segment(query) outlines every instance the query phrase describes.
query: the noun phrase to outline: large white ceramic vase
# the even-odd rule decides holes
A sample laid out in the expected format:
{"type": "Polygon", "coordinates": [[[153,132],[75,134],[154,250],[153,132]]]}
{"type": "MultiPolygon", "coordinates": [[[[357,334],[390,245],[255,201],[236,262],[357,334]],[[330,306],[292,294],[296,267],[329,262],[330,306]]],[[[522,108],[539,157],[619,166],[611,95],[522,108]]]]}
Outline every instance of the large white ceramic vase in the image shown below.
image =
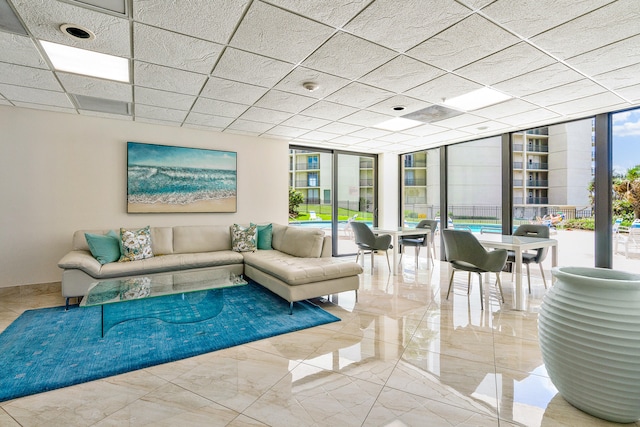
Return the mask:
{"type": "Polygon", "coordinates": [[[578,267],[556,267],[551,271],[556,281],[543,298],[538,320],[539,340],[542,355],[549,377],[564,398],[574,406],[594,416],[612,421],[626,423],[640,419],[640,275],[609,269],[578,267]]]}

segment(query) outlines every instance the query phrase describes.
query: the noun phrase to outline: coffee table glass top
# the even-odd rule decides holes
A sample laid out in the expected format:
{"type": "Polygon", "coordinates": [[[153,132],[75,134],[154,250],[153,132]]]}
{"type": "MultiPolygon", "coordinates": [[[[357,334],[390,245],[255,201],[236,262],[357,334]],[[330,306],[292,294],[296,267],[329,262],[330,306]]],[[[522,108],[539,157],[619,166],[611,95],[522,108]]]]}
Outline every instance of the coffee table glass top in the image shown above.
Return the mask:
{"type": "Polygon", "coordinates": [[[116,278],[97,281],[90,287],[86,296],[82,300],[79,306],[84,307],[96,306],[170,295],[195,292],[237,286],[246,285],[247,281],[240,275],[236,275],[226,268],[210,270],[174,272],[163,274],[143,275],[122,279],[116,278]]]}

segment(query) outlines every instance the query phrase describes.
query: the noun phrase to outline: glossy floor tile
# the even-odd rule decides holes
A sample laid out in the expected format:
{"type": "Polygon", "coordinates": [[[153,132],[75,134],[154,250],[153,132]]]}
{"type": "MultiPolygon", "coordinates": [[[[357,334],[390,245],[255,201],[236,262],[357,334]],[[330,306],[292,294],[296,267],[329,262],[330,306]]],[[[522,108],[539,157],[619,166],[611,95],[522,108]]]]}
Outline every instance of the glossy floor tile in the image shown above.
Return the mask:
{"type": "MultiPolygon", "coordinates": [[[[533,275],[533,288],[524,311],[513,311],[514,286],[510,274],[502,274],[505,302],[500,301],[494,278],[485,282],[484,311],[481,307],[477,278],[473,278],[469,294],[467,276],[458,272],[450,298],[446,299],[450,271],[444,262],[427,269],[426,257],[420,259],[417,267],[412,253],[405,258],[397,276],[390,275],[384,256],[376,256],[372,275],[368,258],[357,299],[353,291],[313,301],[338,317],[341,321],[106,379],[0,403],[0,426],[389,426],[606,426],[615,424],[589,416],[568,404],[558,393],[546,374],[538,345],[537,316],[544,290],[540,276],[533,275]]],[[[63,305],[58,283],[0,290],[0,331],[27,309],[63,305]]]]}

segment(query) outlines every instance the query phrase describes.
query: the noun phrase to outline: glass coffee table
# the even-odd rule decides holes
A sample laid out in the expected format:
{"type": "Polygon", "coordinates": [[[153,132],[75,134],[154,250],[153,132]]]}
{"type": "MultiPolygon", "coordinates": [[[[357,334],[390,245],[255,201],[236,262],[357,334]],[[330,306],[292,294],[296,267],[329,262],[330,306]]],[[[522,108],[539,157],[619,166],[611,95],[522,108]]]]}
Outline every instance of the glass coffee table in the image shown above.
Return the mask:
{"type": "Polygon", "coordinates": [[[101,337],[112,327],[127,320],[143,318],[155,318],[170,323],[194,323],[215,317],[222,308],[222,294],[216,290],[232,287],[246,285],[247,281],[240,275],[234,274],[230,269],[223,268],[210,270],[173,272],[168,273],[109,279],[98,281],[91,285],[86,296],[81,300],[80,307],[101,306],[101,337]],[[149,299],[164,297],[151,304],[149,299]]]}

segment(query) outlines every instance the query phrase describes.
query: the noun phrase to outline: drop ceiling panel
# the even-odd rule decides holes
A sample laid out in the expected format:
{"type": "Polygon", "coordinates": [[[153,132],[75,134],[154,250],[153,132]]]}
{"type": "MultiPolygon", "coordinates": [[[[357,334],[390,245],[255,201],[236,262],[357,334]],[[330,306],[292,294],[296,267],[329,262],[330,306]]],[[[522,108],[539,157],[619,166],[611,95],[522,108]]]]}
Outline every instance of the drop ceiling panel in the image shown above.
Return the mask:
{"type": "Polygon", "coordinates": [[[373,126],[388,120],[392,119],[393,117],[388,115],[382,114],[376,112],[364,110],[360,110],[360,111],[340,119],[340,122],[352,124],[362,126],[373,126]]]}
{"type": "Polygon", "coordinates": [[[61,92],[45,90],[33,88],[23,87],[0,83],[0,94],[10,101],[14,101],[39,104],[47,105],[66,108],[75,108],[65,93],[61,92]]]}
{"type": "Polygon", "coordinates": [[[250,1],[246,0],[192,0],[185,2],[180,2],[179,7],[176,3],[163,0],[145,0],[143,1],[133,1],[133,18],[137,21],[149,24],[158,27],[222,44],[228,43],[235,28],[250,1]]]}
{"type": "Polygon", "coordinates": [[[554,63],[554,64],[535,70],[517,77],[494,84],[494,88],[517,97],[521,97],[527,95],[567,84],[583,79],[583,75],[561,63],[554,63]]]}
{"type": "Polygon", "coordinates": [[[611,2],[614,0],[537,0],[533,2],[505,0],[499,0],[486,7],[482,11],[507,28],[527,38],[535,35],[576,18],[601,6],[611,2]]]}
{"type": "Polygon", "coordinates": [[[569,101],[552,105],[549,109],[560,114],[567,114],[573,112],[586,112],[593,113],[602,111],[612,107],[621,108],[627,107],[626,101],[612,93],[608,92],[602,93],[569,101]]]}
{"type": "Polygon", "coordinates": [[[281,80],[274,88],[283,91],[319,99],[323,98],[348,84],[349,80],[314,70],[303,67],[297,67],[281,80]],[[304,82],[310,82],[318,84],[318,88],[311,92],[303,87],[304,82]]]}
{"type": "Polygon", "coordinates": [[[405,92],[405,94],[411,97],[433,103],[441,103],[443,99],[455,97],[483,87],[476,83],[453,74],[448,73],[431,81],[405,92]]]}
{"type": "Polygon", "coordinates": [[[137,105],[135,110],[136,118],[139,117],[164,121],[177,122],[182,123],[187,115],[187,111],[171,109],[161,107],[142,105],[137,105]]]}
{"type": "Polygon", "coordinates": [[[220,116],[236,118],[246,111],[250,107],[246,105],[199,97],[193,106],[193,111],[208,114],[212,114],[220,116]]]}
{"type": "Polygon", "coordinates": [[[589,80],[586,79],[537,93],[524,97],[524,100],[536,104],[544,106],[554,105],[559,103],[558,100],[569,101],[604,92],[606,90],[601,86],[596,84],[589,80]]]}
{"type": "Polygon", "coordinates": [[[291,113],[270,110],[265,108],[251,107],[240,116],[241,119],[246,120],[264,123],[269,123],[273,125],[277,125],[291,117],[291,113]]]}
{"type": "Polygon", "coordinates": [[[282,122],[283,125],[298,128],[300,129],[313,130],[331,123],[331,121],[324,119],[299,115],[296,115],[282,122]]]}
{"type": "Polygon", "coordinates": [[[135,119],[136,122],[153,124],[165,126],[179,127],[183,124],[180,122],[169,121],[163,120],[143,117],[138,117],[138,115],[135,119]]]}
{"type": "Polygon", "coordinates": [[[353,133],[364,128],[361,126],[338,122],[335,122],[324,126],[318,129],[318,131],[336,134],[333,138],[335,138],[336,135],[353,133]]]}
{"type": "Polygon", "coordinates": [[[566,62],[582,72],[592,76],[640,62],[640,36],[634,36],[616,43],[589,52],[569,59],[566,62]]]}
{"type": "Polygon", "coordinates": [[[13,3],[28,29],[35,38],[122,57],[131,57],[130,34],[129,21],[126,19],[61,2],[54,0],[39,0],[36,8],[31,0],[15,0],[13,3]],[[89,29],[97,36],[94,40],[80,40],[72,38],[60,30],[59,26],[66,23],[80,25],[89,29]]]}
{"type": "Polygon", "coordinates": [[[369,107],[368,110],[374,111],[380,113],[393,116],[402,116],[430,106],[431,104],[420,100],[403,95],[397,95],[369,107]],[[402,110],[396,111],[393,108],[399,106],[406,107],[402,110]]]}
{"type": "Polygon", "coordinates": [[[27,102],[13,101],[13,105],[17,107],[33,109],[51,111],[69,113],[74,113],[77,111],[69,106],[65,107],[61,107],[50,104],[48,105],[40,104],[36,104],[27,102]]]}
{"type": "Polygon", "coordinates": [[[546,66],[556,62],[553,58],[532,46],[526,43],[519,43],[489,56],[457,70],[456,73],[471,80],[487,85],[491,85],[532,71],[546,66]]]}
{"type": "Polygon", "coordinates": [[[334,27],[341,27],[350,20],[367,5],[373,0],[332,0],[330,6],[323,2],[303,0],[268,0],[268,2],[275,5],[334,27]]]}
{"type": "Polygon", "coordinates": [[[121,101],[128,102],[133,101],[131,85],[113,81],[105,80],[74,74],[62,73],[58,73],[58,78],[67,92],[82,95],[121,101]]]}
{"type": "MultiPolygon", "coordinates": [[[[194,102],[196,98],[195,96],[175,93],[148,88],[135,86],[134,90],[136,103],[155,106],[179,109],[182,110],[188,110],[194,102]]],[[[199,99],[205,100],[203,97],[199,99]]]]}
{"type": "Polygon", "coordinates": [[[272,124],[262,123],[249,121],[247,120],[239,119],[234,121],[231,125],[229,125],[228,129],[235,130],[245,131],[250,132],[263,133],[274,127],[272,124]]]}
{"type": "Polygon", "coordinates": [[[57,91],[62,92],[62,88],[56,79],[53,72],[47,70],[0,62],[0,83],[12,84],[13,85],[57,91]]]}
{"type": "Polygon", "coordinates": [[[215,43],[190,37],[173,32],[137,23],[134,23],[134,54],[136,59],[147,62],[185,70],[206,74],[211,72],[222,50],[223,46],[215,43]]]}
{"type": "Polygon", "coordinates": [[[346,31],[398,51],[403,52],[415,46],[429,37],[447,28],[463,18],[471,12],[469,9],[452,0],[443,0],[426,3],[422,0],[404,0],[399,8],[398,0],[377,0],[345,26],[346,31]]]}
{"type": "Polygon", "coordinates": [[[300,137],[307,140],[316,141],[327,141],[340,135],[339,134],[326,132],[317,130],[306,133],[300,137]]]}
{"type": "Polygon", "coordinates": [[[0,56],[0,61],[9,63],[46,69],[50,69],[47,64],[37,49],[34,43],[30,38],[3,32],[0,31],[0,52],[3,52],[0,56]]]}
{"type": "Polygon", "coordinates": [[[630,86],[618,89],[618,93],[623,97],[628,100],[634,102],[640,102],[640,84],[630,86]]]}
{"type": "Polygon", "coordinates": [[[211,127],[224,128],[230,125],[234,120],[233,118],[223,117],[212,115],[197,113],[192,111],[188,115],[185,121],[187,123],[211,127]]]}
{"type": "Polygon", "coordinates": [[[532,38],[532,42],[561,59],[566,59],[601,47],[638,34],[640,30],[638,19],[640,12],[640,3],[636,0],[619,0],[550,30],[538,36],[532,38]]]}
{"type": "Polygon", "coordinates": [[[337,137],[330,140],[330,142],[334,143],[338,143],[346,145],[351,145],[360,143],[367,140],[364,138],[355,137],[350,135],[343,135],[337,137]]]}
{"type": "Polygon", "coordinates": [[[269,87],[273,86],[293,69],[293,64],[268,58],[267,57],[227,47],[220,60],[212,74],[217,77],[238,81],[258,86],[269,87]]]}
{"type": "Polygon", "coordinates": [[[201,96],[214,99],[250,105],[254,103],[259,99],[267,92],[266,88],[248,84],[214,77],[210,77],[202,90],[201,96]]]}
{"type": "Polygon", "coordinates": [[[279,136],[286,137],[295,138],[300,136],[307,132],[307,130],[281,125],[274,127],[264,134],[266,135],[279,136]]]}
{"type": "Polygon", "coordinates": [[[348,79],[356,79],[366,74],[395,57],[397,55],[391,50],[387,49],[365,40],[343,32],[339,32],[332,37],[303,62],[304,66],[348,79]]]}
{"type": "Polygon", "coordinates": [[[276,90],[271,90],[264,95],[259,101],[255,103],[256,106],[270,109],[278,111],[282,111],[290,113],[298,113],[307,108],[317,101],[313,98],[289,93],[276,90]]]}
{"type": "Polygon", "coordinates": [[[357,82],[353,82],[347,86],[328,96],[326,99],[328,101],[350,106],[356,108],[366,108],[380,102],[393,96],[393,93],[385,90],[362,84],[357,82]]]}
{"type": "Polygon", "coordinates": [[[373,71],[359,79],[359,81],[367,84],[393,92],[400,93],[433,79],[443,74],[444,71],[424,63],[408,57],[404,55],[400,55],[373,71]]]}
{"type": "Polygon", "coordinates": [[[319,101],[301,112],[302,115],[307,116],[330,120],[337,120],[350,114],[353,114],[359,110],[356,108],[326,101],[319,101]]]}
{"type": "Polygon", "coordinates": [[[448,71],[452,71],[463,66],[515,44],[519,41],[517,37],[495,25],[486,19],[478,15],[473,15],[429,39],[407,52],[409,55],[448,71]]]}
{"type": "Polygon", "coordinates": [[[514,99],[473,111],[473,114],[483,117],[490,118],[499,118],[518,113],[535,110],[533,109],[539,108],[535,105],[520,99],[514,99]]]}
{"type": "Polygon", "coordinates": [[[561,115],[547,109],[539,109],[534,110],[502,117],[499,121],[521,129],[526,127],[532,123],[549,122],[559,119],[561,115]]]}
{"type": "Polygon", "coordinates": [[[205,75],[195,73],[143,62],[134,61],[134,82],[136,85],[185,94],[192,95],[197,95],[200,91],[207,78],[205,75]]]}
{"type": "Polygon", "coordinates": [[[594,80],[606,87],[615,89],[629,86],[637,84],[640,84],[640,63],[631,66],[618,69],[595,76],[594,80]]]}
{"type": "Polygon", "coordinates": [[[231,41],[232,46],[258,53],[267,56],[294,63],[298,63],[329,38],[335,29],[259,1],[254,1],[245,17],[235,33],[231,41]]]}

